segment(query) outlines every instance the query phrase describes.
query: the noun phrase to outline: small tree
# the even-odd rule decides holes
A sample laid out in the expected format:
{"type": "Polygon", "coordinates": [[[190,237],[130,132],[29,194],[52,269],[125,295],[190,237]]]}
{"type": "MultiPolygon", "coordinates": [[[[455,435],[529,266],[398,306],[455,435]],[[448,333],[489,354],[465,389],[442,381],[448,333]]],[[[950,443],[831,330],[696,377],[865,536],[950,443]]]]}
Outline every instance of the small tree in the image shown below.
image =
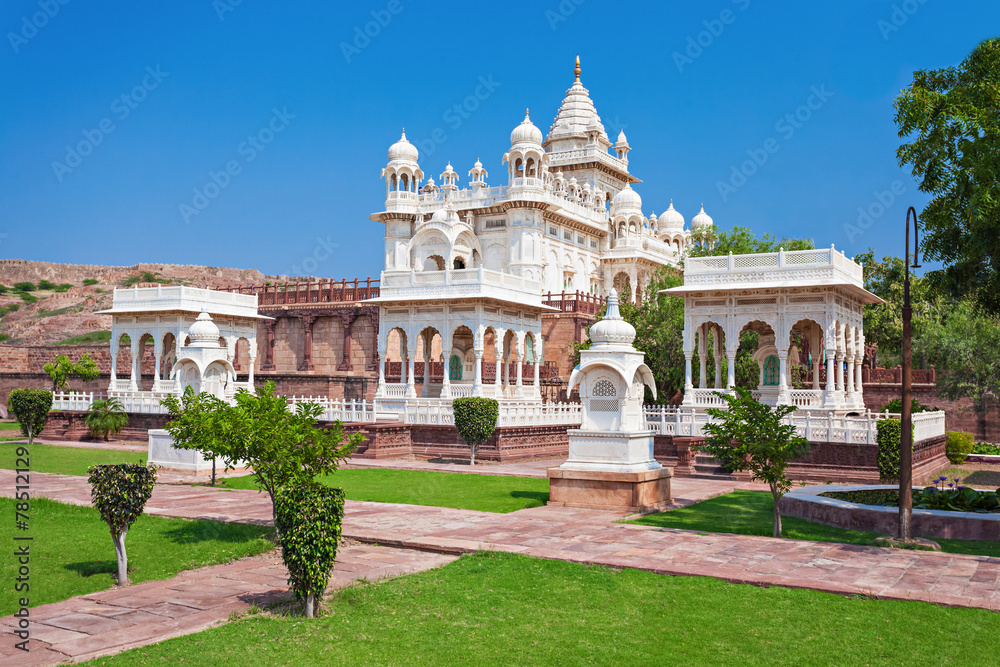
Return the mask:
{"type": "Polygon", "coordinates": [[[275,523],[279,534],[283,560],[289,573],[288,581],[296,599],[303,600],[306,618],[314,618],[316,602],[321,600],[328,584],[330,573],[335,561],[344,513],[344,490],[312,483],[278,491],[275,504],[275,523]]]}
{"type": "Polygon", "coordinates": [[[492,435],[496,426],[499,412],[498,403],[495,399],[475,397],[453,399],[454,423],[465,444],[470,448],[470,465],[475,465],[475,458],[480,445],[488,440],[492,435]]]}
{"type": "MultiPolygon", "coordinates": [[[[252,394],[243,389],[237,392],[234,406],[221,401],[190,410],[179,406],[176,419],[166,425],[177,447],[196,449],[210,456],[220,455],[230,462],[241,460],[250,465],[258,486],[269,494],[273,510],[277,491],[282,488],[299,486],[312,482],[317,476],[329,474],[338,468],[341,460],[349,456],[365,437],[358,433],[345,440],[342,423],[338,421],[328,429],[318,428],[318,418],[324,411],[318,404],[300,402],[290,409],[285,397],[275,395],[275,383],[269,382],[252,394]]],[[[162,403],[170,406],[169,398],[162,403]]]]}
{"type": "Polygon", "coordinates": [[[51,392],[41,389],[31,389],[19,388],[11,391],[8,400],[10,410],[18,420],[22,432],[28,439],[28,445],[32,444],[34,439],[44,428],[48,413],[51,409],[53,397],[51,392]]]}
{"type": "Polygon", "coordinates": [[[75,374],[85,382],[89,382],[99,377],[100,371],[90,354],[86,352],[78,362],[74,363],[65,355],[59,355],[51,362],[44,365],[43,370],[51,377],[53,384],[53,391],[64,389],[70,375],[75,374]]]}
{"type": "Polygon", "coordinates": [[[222,460],[225,471],[232,467],[234,461],[230,455],[232,440],[224,429],[226,421],[218,419],[229,404],[206,392],[195,393],[191,386],[187,386],[181,398],[172,395],[162,400],[161,404],[167,407],[172,418],[165,428],[172,436],[174,446],[183,449],[194,449],[202,452],[205,457],[212,459],[212,471],[211,486],[216,485],[217,460],[222,460]]]}
{"type": "Polygon", "coordinates": [[[795,410],[795,406],[781,405],[772,408],[754,399],[749,388],[735,387],[735,395],[714,392],[727,402],[727,408],[708,408],[707,413],[717,421],[708,423],[704,428],[708,435],[701,449],[720,460],[730,471],[750,471],[753,480],[768,483],[773,497],[773,537],[780,537],[782,532],[779,500],[792,486],[785,473],[790,461],[808,452],[810,445],[806,439],[796,435],[795,426],[782,422],[785,417],[795,410]]]}
{"type": "Polygon", "coordinates": [[[95,436],[102,436],[106,443],[109,439],[109,434],[118,435],[129,422],[129,417],[118,397],[109,397],[108,399],[94,401],[87,412],[84,420],[91,434],[95,436]]]}
{"type": "Polygon", "coordinates": [[[146,466],[139,464],[116,464],[90,466],[88,480],[92,488],[92,503],[109,527],[116,551],[118,571],[117,577],[119,585],[128,586],[127,567],[127,556],[125,548],[125,540],[128,530],[143,513],[145,504],[151,496],[156,477],[155,465],[146,466]]]}

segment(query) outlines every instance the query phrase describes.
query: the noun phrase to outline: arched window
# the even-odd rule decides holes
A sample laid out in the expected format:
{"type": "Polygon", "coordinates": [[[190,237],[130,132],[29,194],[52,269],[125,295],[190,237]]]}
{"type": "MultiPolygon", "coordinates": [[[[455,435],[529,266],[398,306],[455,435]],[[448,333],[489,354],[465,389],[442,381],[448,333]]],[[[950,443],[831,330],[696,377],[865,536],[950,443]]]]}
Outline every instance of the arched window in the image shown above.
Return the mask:
{"type": "Polygon", "coordinates": [[[461,358],[457,355],[453,355],[450,359],[449,364],[449,381],[461,381],[463,378],[463,367],[461,358]]]}
{"type": "Polygon", "coordinates": [[[768,386],[779,386],[779,373],[780,365],[778,357],[774,355],[770,355],[765,359],[763,371],[763,385],[768,386]]]}
{"type": "Polygon", "coordinates": [[[466,268],[463,258],[457,257],[453,259],[453,269],[458,270],[466,268]]]}

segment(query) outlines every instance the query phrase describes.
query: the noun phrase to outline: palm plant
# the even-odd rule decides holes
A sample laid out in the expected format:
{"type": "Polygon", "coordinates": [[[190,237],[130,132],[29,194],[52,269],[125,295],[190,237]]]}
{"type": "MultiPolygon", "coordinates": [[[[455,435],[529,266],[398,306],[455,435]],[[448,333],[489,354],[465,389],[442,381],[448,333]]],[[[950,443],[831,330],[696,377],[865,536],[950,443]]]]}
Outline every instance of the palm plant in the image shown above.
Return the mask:
{"type": "Polygon", "coordinates": [[[106,399],[94,401],[85,418],[85,422],[92,436],[102,436],[106,443],[109,439],[109,434],[120,434],[123,428],[128,425],[129,418],[118,398],[110,397],[106,399]]]}

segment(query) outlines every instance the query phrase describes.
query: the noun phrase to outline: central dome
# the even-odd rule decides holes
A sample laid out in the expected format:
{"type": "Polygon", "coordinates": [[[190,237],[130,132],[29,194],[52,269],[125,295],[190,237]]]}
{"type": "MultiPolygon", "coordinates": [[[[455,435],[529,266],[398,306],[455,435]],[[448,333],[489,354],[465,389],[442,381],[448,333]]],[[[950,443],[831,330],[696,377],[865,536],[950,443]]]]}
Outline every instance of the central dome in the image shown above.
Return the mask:
{"type": "Polygon", "coordinates": [[[590,337],[592,342],[596,344],[608,344],[627,345],[631,346],[636,336],[636,329],[621,317],[618,309],[619,301],[617,292],[613,287],[607,297],[607,311],[605,317],[590,328],[590,337]]]}

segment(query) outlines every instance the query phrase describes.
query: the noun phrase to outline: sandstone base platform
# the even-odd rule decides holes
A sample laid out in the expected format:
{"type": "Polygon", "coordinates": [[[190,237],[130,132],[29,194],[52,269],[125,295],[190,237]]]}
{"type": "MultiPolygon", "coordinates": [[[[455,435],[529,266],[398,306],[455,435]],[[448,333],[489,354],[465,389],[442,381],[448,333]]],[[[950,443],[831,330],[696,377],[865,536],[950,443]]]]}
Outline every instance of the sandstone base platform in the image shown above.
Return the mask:
{"type": "Polygon", "coordinates": [[[550,496],[549,505],[630,512],[645,512],[665,507],[672,503],[671,490],[672,467],[639,472],[586,471],[551,468],[546,471],[550,482],[550,496]]]}

